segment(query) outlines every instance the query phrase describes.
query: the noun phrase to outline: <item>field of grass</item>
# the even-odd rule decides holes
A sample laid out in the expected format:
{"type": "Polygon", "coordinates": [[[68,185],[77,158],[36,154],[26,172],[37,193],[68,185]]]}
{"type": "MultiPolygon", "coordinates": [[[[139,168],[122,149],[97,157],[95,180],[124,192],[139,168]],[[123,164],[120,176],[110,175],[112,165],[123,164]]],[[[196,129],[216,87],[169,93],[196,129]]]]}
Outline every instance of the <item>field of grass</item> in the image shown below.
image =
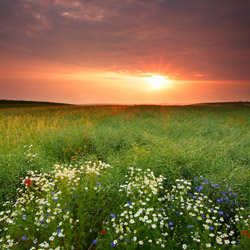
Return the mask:
{"type": "MultiPolygon", "coordinates": [[[[173,183],[177,178],[184,179],[204,178],[226,190],[230,189],[238,194],[233,200],[249,208],[250,192],[250,107],[241,107],[177,106],[64,106],[49,106],[17,107],[1,107],[0,112],[0,204],[16,199],[16,190],[22,186],[20,179],[27,176],[27,171],[51,172],[54,165],[76,164],[80,165],[87,161],[101,161],[111,165],[112,170],[107,170],[102,180],[103,194],[100,198],[102,202],[102,209],[107,209],[101,215],[104,220],[107,215],[117,213],[120,204],[126,200],[126,195],[117,195],[120,185],[126,181],[129,167],[143,169],[141,171],[152,170],[155,176],[162,176],[167,177],[168,183],[173,183]]],[[[78,246],[74,249],[90,249],[99,246],[95,243],[78,246]]],[[[89,242],[94,240],[85,235],[89,242]]],[[[128,248],[129,249],[136,249],[136,245],[128,248]]],[[[98,233],[94,232],[97,238],[98,233]]]]}

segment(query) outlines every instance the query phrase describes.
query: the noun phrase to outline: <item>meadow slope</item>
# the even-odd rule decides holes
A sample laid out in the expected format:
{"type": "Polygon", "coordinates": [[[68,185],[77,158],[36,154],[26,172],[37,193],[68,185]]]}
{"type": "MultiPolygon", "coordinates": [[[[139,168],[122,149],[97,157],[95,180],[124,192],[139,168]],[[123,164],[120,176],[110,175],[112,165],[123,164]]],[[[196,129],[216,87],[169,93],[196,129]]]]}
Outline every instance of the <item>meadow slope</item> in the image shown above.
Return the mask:
{"type": "Polygon", "coordinates": [[[226,187],[231,187],[239,191],[238,199],[249,202],[250,178],[250,107],[213,107],[191,106],[43,106],[39,107],[0,108],[0,180],[1,184],[0,195],[0,202],[14,198],[16,188],[20,186],[20,178],[24,176],[28,169],[49,171],[55,163],[73,163],[85,160],[101,160],[113,166],[113,173],[109,183],[110,197],[114,195],[112,187],[119,185],[123,180],[128,167],[151,168],[157,174],[163,174],[171,180],[188,175],[197,176],[201,175],[226,187]]]}

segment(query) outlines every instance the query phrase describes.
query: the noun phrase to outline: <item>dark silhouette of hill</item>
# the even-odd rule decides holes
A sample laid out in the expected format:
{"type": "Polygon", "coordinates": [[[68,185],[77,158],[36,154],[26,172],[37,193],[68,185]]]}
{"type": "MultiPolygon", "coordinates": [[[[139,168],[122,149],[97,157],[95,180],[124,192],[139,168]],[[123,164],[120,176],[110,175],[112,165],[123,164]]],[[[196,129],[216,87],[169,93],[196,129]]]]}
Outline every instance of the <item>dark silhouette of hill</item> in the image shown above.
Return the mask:
{"type": "Polygon", "coordinates": [[[70,104],[60,103],[50,102],[46,102],[32,101],[14,100],[0,100],[0,107],[4,108],[7,107],[21,107],[44,106],[56,106],[61,105],[72,105],[70,104]]]}
{"type": "Polygon", "coordinates": [[[250,107],[250,102],[247,101],[243,102],[245,101],[241,101],[237,102],[221,102],[205,103],[192,104],[189,106],[201,106],[218,107],[224,107],[241,106],[250,107]]]}

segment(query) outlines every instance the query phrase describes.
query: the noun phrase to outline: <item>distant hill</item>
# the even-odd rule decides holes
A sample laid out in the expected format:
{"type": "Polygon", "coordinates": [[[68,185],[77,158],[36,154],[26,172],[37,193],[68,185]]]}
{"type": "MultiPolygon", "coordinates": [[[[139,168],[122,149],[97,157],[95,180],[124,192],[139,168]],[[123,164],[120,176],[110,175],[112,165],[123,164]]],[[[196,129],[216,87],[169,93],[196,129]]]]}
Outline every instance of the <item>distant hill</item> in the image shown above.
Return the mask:
{"type": "Polygon", "coordinates": [[[206,103],[192,104],[189,106],[204,106],[219,107],[226,107],[239,106],[243,106],[250,107],[250,102],[246,101],[247,102],[238,101],[240,102],[222,102],[206,103]]]}
{"type": "Polygon", "coordinates": [[[70,104],[60,103],[50,102],[46,102],[32,101],[14,100],[0,100],[0,108],[11,107],[23,107],[40,106],[50,106],[67,105],[72,105],[70,104]]]}

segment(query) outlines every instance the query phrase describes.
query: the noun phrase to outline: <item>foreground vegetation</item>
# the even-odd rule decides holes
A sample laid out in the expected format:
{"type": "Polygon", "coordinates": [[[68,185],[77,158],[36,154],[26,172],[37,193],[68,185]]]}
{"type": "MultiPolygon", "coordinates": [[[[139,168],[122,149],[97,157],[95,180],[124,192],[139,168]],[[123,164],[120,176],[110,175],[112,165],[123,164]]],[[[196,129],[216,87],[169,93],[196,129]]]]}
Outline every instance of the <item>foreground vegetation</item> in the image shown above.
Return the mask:
{"type": "Polygon", "coordinates": [[[81,249],[99,248],[104,249],[115,246],[122,249],[134,249],[139,246],[145,249],[155,249],[165,247],[169,249],[198,249],[209,247],[248,246],[250,232],[248,215],[250,194],[250,167],[249,163],[250,133],[250,107],[211,107],[191,106],[187,107],[135,106],[94,106],[84,107],[55,105],[42,107],[2,108],[0,112],[0,166],[0,201],[3,206],[1,229],[6,238],[2,239],[6,247],[10,244],[16,245],[14,249],[29,249],[33,246],[45,249],[47,244],[53,249],[59,247],[81,249]],[[105,169],[103,174],[85,171],[103,164],[100,160],[111,165],[112,169],[105,169]],[[47,212],[49,202],[51,211],[62,211],[51,217],[51,212],[47,212]],[[157,191],[152,190],[151,182],[158,184],[157,191]],[[20,228],[20,235],[10,233],[17,231],[15,225],[20,228]],[[65,174],[58,179],[58,170],[65,174]],[[77,185],[74,195],[70,189],[77,185]],[[96,161],[95,166],[85,161],[96,161]],[[20,202],[24,197],[30,203],[20,202]],[[181,233],[184,240],[178,240],[181,233]],[[26,211],[21,210],[25,203],[26,211]],[[47,189],[42,187],[48,182],[47,189]],[[66,208],[66,204],[70,204],[70,209],[66,208]],[[150,181],[145,183],[145,178],[150,181]]]}

